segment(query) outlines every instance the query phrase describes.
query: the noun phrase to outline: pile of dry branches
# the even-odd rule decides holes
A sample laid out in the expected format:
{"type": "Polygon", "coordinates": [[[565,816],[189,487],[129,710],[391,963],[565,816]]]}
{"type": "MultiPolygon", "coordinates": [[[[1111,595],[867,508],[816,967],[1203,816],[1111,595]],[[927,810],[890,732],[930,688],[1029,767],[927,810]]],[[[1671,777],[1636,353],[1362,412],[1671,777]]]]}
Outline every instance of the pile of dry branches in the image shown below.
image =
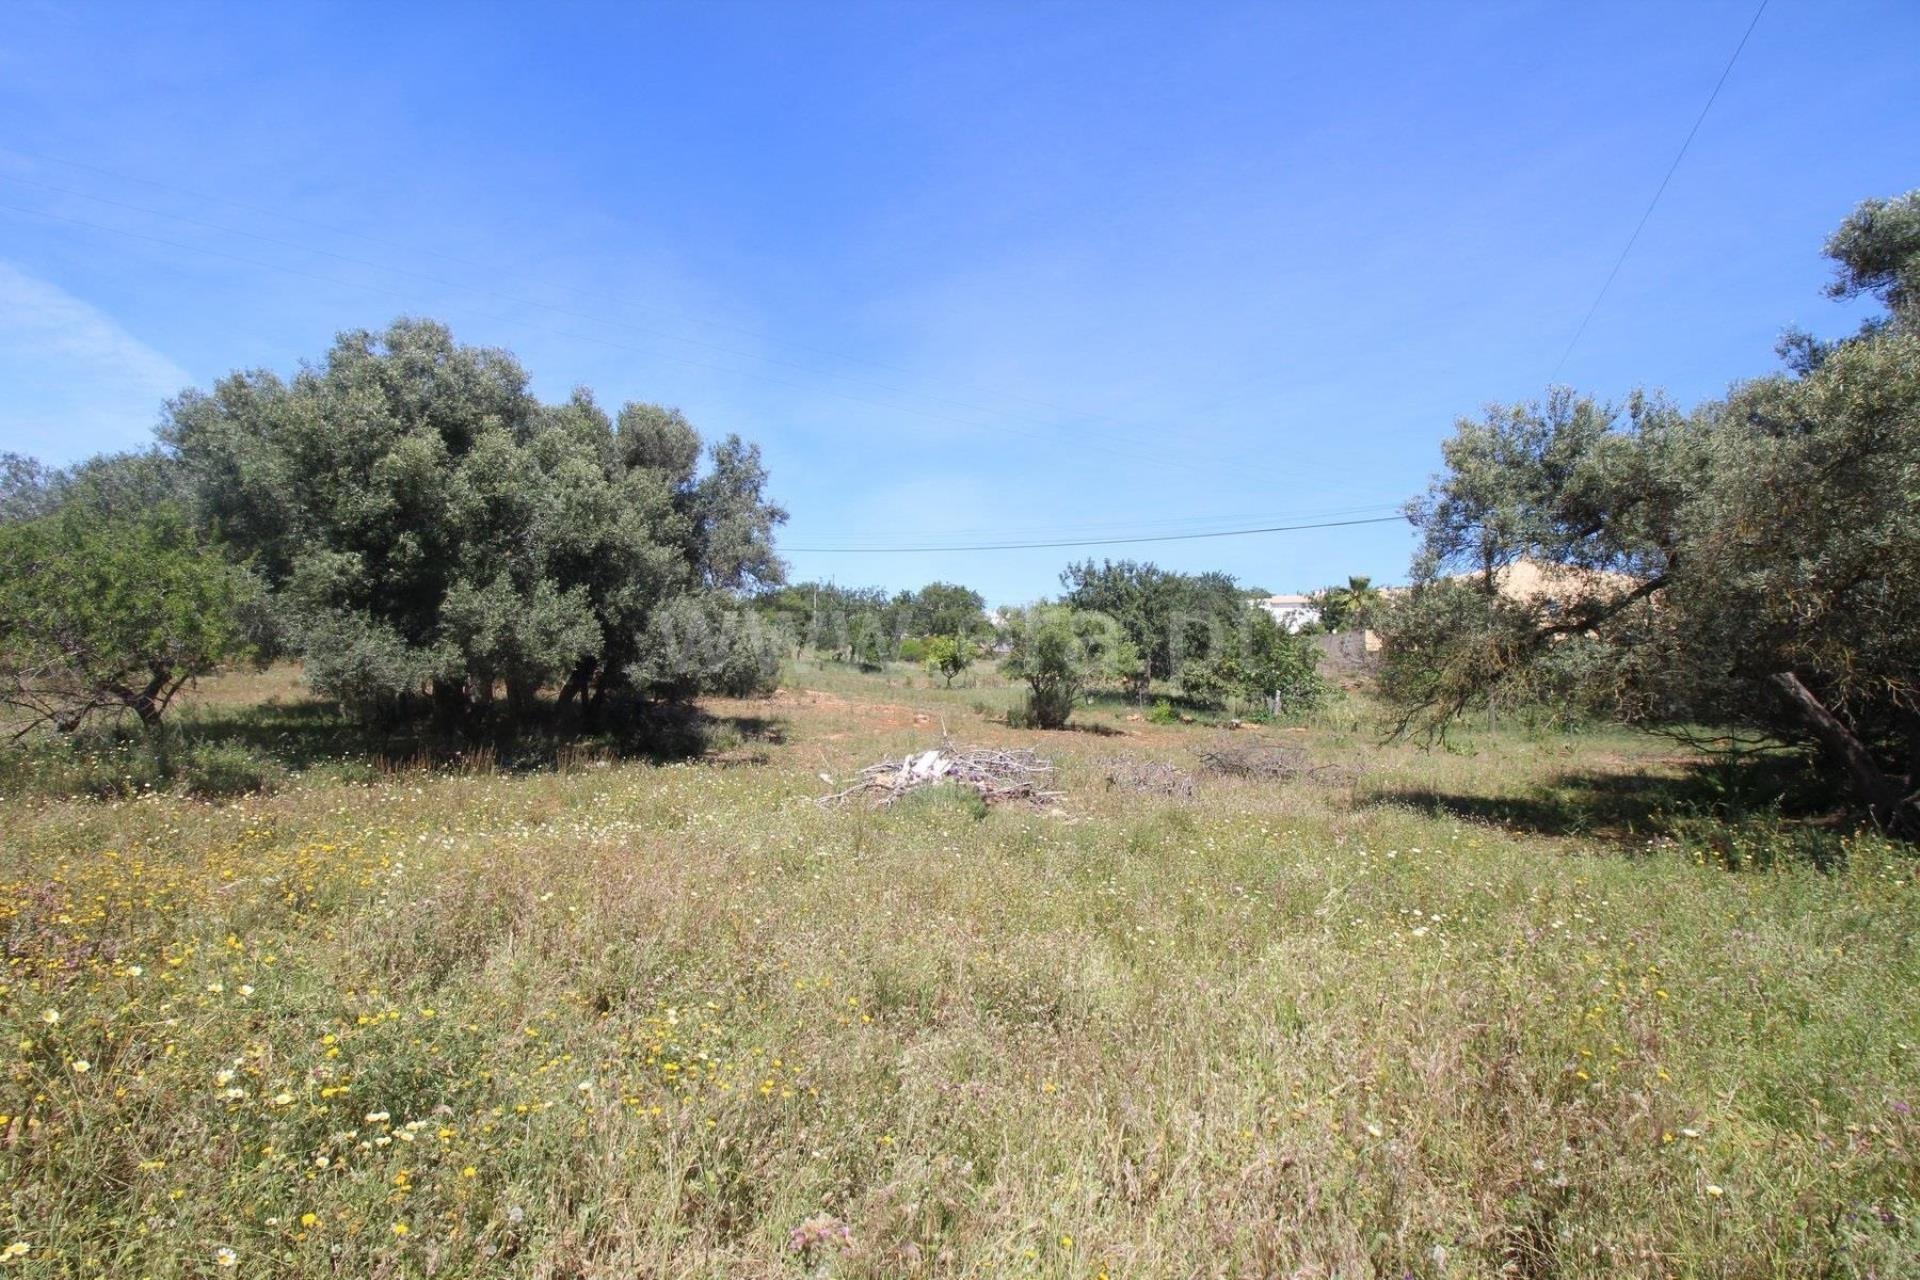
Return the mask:
{"type": "Polygon", "coordinates": [[[1194,747],[1194,754],[1200,757],[1200,769],[1225,777],[1253,777],[1286,783],[1304,778],[1319,783],[1337,783],[1346,777],[1346,771],[1335,764],[1313,764],[1304,749],[1222,737],[1203,747],[1194,747]]]}
{"type": "Polygon", "coordinates": [[[1063,799],[1064,793],[1045,788],[1053,773],[1053,763],[1028,749],[1005,749],[985,746],[957,747],[951,743],[897,760],[884,760],[862,770],[855,785],[820,798],[819,803],[829,805],[865,795],[877,806],[889,805],[904,796],[922,788],[945,785],[964,787],[977,792],[987,804],[1021,803],[1047,807],[1063,799]]]}
{"type": "Polygon", "coordinates": [[[1194,794],[1195,781],[1192,775],[1166,762],[1128,757],[1117,757],[1108,762],[1106,778],[1108,790],[1118,789],[1172,798],[1191,798],[1194,794]]]}

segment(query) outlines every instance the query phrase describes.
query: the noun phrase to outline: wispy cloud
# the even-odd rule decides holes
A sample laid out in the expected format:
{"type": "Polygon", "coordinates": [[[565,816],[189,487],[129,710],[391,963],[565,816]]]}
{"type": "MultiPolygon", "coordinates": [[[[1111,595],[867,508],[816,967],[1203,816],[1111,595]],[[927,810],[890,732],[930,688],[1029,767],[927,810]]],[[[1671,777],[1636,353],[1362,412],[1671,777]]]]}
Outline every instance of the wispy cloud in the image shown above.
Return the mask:
{"type": "Polygon", "coordinates": [[[137,339],[101,310],[51,283],[0,260],[0,385],[8,389],[0,401],[0,448],[32,454],[53,462],[68,462],[95,452],[135,448],[146,443],[163,400],[193,383],[191,376],[171,359],[137,339]]]}

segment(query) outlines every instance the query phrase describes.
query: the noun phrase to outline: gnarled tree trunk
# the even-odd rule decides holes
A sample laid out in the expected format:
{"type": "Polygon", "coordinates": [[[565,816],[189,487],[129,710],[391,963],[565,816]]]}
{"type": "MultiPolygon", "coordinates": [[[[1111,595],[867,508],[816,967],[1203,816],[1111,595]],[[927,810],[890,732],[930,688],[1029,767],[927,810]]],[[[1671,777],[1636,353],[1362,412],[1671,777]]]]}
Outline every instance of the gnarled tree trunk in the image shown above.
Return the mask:
{"type": "Polygon", "coordinates": [[[136,713],[144,726],[151,728],[159,724],[171,693],[169,686],[173,680],[173,666],[169,663],[156,663],[150,669],[150,681],[139,691],[118,682],[104,684],[103,688],[136,713]]]}
{"type": "Polygon", "coordinates": [[[1885,771],[1853,729],[1831,711],[1794,672],[1781,672],[1769,676],[1770,682],[1781,691],[1791,709],[1830,758],[1844,768],[1856,793],[1880,828],[1894,834],[1906,836],[1920,835],[1920,814],[1916,814],[1913,797],[1908,794],[1908,781],[1885,771]]]}

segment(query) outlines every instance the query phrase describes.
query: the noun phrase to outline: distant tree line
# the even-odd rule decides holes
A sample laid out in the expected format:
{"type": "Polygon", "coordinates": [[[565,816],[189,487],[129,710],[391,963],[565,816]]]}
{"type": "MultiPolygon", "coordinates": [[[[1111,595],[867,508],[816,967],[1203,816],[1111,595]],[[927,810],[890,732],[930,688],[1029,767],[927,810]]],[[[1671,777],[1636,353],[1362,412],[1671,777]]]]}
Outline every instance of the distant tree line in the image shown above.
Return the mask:
{"type": "Polygon", "coordinates": [[[533,714],[545,695],[591,724],[616,700],[769,690],[777,676],[781,646],[743,599],[783,580],[772,534],[786,514],[768,500],[758,448],[732,436],[708,446],[678,411],[634,402],[609,415],[584,389],[557,405],[534,398],[525,369],[507,352],[458,344],[440,323],[401,319],[383,332],[343,332],[323,358],[288,379],[263,371],[237,373],[168,404],[151,452],[94,460],[62,473],[13,457],[0,466],[0,697],[35,721],[70,730],[95,708],[127,707],[152,724],[183,680],[243,656],[298,655],[313,689],[369,721],[431,710],[444,721],[533,714]]]}
{"type": "Polygon", "coordinates": [[[1872,296],[1884,309],[1852,335],[1830,343],[1793,331],[1780,343],[1783,371],[1736,384],[1726,396],[1686,411],[1656,393],[1637,392],[1617,405],[1557,387],[1542,401],[1503,406],[1459,425],[1444,447],[1445,471],[1409,512],[1423,539],[1413,592],[1388,610],[1385,689],[1400,707],[1403,725],[1434,731],[1495,698],[1545,698],[1684,733],[1694,724],[1740,735],[1747,745],[1807,748],[1820,774],[1888,831],[1920,836],[1920,191],[1863,204],[1827,241],[1836,297],[1872,296]],[[1550,592],[1525,600],[1497,590],[1500,572],[1524,557],[1569,567],[1550,592]]]}
{"type": "Polygon", "coordinates": [[[986,616],[984,598],[976,591],[951,583],[933,582],[915,591],[847,587],[829,583],[810,582],[785,585],[762,592],[753,603],[763,619],[779,628],[795,647],[803,647],[827,658],[874,669],[891,661],[929,662],[936,639],[948,642],[940,647],[950,665],[955,654],[972,654],[992,630],[986,616]]]}
{"type": "Polygon", "coordinates": [[[1263,610],[1254,607],[1250,593],[1226,573],[1186,574],[1131,560],[1094,562],[1090,560],[1070,565],[1062,574],[1063,602],[1075,609],[1106,615],[1118,625],[1130,648],[1119,675],[1133,697],[1142,698],[1153,681],[1169,682],[1195,703],[1216,707],[1235,701],[1279,706],[1288,711],[1309,710],[1325,699],[1329,689],[1316,673],[1317,652],[1307,638],[1287,633],[1263,610]]]}

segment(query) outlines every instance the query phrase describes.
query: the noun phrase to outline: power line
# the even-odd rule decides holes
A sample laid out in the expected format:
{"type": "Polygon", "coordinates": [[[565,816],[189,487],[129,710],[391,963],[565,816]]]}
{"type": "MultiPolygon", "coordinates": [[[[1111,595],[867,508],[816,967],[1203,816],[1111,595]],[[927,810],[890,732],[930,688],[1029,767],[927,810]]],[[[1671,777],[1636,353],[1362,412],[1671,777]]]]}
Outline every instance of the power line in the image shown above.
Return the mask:
{"type": "MultiPolygon", "coordinates": [[[[1250,521],[1301,522],[1402,512],[1404,499],[1283,514],[1267,511],[1173,517],[1163,520],[1128,519],[1082,522],[1069,525],[1010,526],[1003,523],[989,526],[949,527],[927,532],[927,536],[961,539],[998,534],[1003,540],[1091,538],[1149,536],[1180,533],[1229,532],[1250,521]]],[[[877,548],[889,545],[880,535],[826,532],[808,534],[811,539],[854,549],[877,548]]]]}
{"type": "Polygon", "coordinates": [[[1078,540],[988,543],[971,545],[864,547],[787,546],[781,551],[818,554],[886,554],[1001,551],[1085,547],[1185,541],[1376,524],[1404,521],[1404,514],[1377,517],[1182,534],[1078,540]]]}
{"type": "Polygon", "coordinates": [[[1562,369],[1594,317],[1685,156],[1740,57],[1770,0],[1761,0],[1751,20],[1697,117],[1595,298],[1555,366],[1549,382],[1557,381],[1562,369]]]}

